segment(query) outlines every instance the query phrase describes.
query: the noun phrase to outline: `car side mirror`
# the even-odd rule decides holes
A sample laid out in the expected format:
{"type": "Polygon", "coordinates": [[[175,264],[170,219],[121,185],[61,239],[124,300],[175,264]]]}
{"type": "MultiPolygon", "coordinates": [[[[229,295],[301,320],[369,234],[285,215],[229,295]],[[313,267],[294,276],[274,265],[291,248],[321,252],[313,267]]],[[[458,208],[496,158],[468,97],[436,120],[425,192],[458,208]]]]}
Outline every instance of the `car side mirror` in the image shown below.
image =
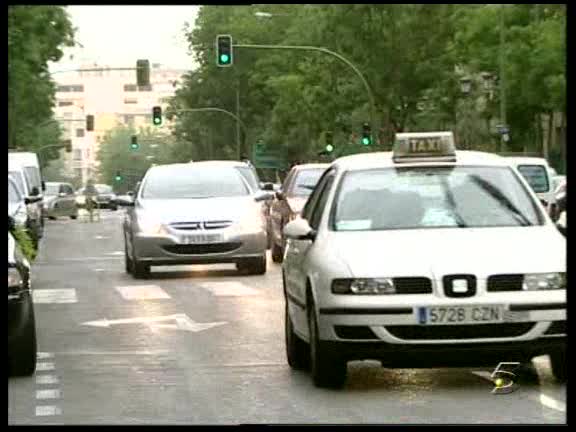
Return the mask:
{"type": "Polygon", "coordinates": [[[263,183],[262,186],[262,190],[267,191],[274,191],[274,185],[271,183],[263,183]]]}
{"type": "Polygon", "coordinates": [[[30,196],[36,196],[40,195],[40,192],[37,186],[34,186],[31,190],[30,196]]]}
{"type": "Polygon", "coordinates": [[[296,240],[309,240],[314,241],[316,235],[316,231],[310,227],[309,223],[306,219],[298,218],[288,223],[284,228],[283,232],[286,238],[296,240]]]}
{"type": "Polygon", "coordinates": [[[135,195],[133,191],[129,191],[128,193],[127,191],[127,195],[131,197],[135,197],[133,196],[135,195]]]}
{"type": "Polygon", "coordinates": [[[41,181],[41,187],[43,192],[45,192],[46,188],[46,186],[45,181],[41,181]]]}
{"type": "Polygon", "coordinates": [[[267,201],[272,200],[274,197],[275,196],[271,193],[267,191],[259,191],[254,194],[254,198],[256,202],[267,201]]]}
{"type": "Polygon", "coordinates": [[[285,194],[281,191],[276,191],[275,195],[277,200],[281,201],[286,199],[285,194]]]}
{"type": "Polygon", "coordinates": [[[10,216],[8,216],[8,230],[11,231],[15,228],[15,223],[14,219],[10,216]]]}

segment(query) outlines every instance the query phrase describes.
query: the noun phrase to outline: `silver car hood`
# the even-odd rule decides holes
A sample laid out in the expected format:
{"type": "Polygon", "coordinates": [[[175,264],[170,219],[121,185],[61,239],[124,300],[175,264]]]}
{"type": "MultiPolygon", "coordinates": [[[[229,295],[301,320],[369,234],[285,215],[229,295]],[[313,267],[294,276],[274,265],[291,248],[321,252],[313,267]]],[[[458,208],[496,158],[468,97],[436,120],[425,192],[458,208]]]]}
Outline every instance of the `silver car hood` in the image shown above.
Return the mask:
{"type": "Polygon", "coordinates": [[[161,223],[188,222],[211,221],[237,221],[244,217],[254,214],[259,210],[259,206],[252,196],[237,197],[202,198],[194,199],[141,199],[136,209],[137,214],[142,214],[146,217],[154,218],[161,223]]]}

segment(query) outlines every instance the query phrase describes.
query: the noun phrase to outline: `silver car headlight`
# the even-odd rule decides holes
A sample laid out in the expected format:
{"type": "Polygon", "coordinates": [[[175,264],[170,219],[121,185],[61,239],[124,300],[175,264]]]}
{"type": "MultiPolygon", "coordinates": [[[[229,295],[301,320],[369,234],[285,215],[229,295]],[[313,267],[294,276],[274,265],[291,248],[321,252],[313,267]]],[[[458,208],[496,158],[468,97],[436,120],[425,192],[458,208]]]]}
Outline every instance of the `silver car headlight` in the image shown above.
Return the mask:
{"type": "Polygon", "coordinates": [[[146,216],[144,217],[140,215],[137,219],[137,224],[140,232],[145,235],[169,235],[165,228],[160,222],[153,218],[146,216]]]}
{"type": "Polygon", "coordinates": [[[371,279],[337,279],[332,282],[332,292],[335,294],[356,294],[363,295],[361,294],[373,295],[396,294],[395,284],[392,278],[375,278],[371,279]]]}
{"type": "Polygon", "coordinates": [[[8,287],[18,287],[22,285],[23,284],[23,280],[17,268],[13,267],[9,267],[8,270],[8,287]]]}
{"type": "Polygon", "coordinates": [[[548,273],[528,274],[524,275],[523,290],[530,291],[543,290],[566,289],[566,284],[565,273],[556,272],[554,273],[548,273]]]}

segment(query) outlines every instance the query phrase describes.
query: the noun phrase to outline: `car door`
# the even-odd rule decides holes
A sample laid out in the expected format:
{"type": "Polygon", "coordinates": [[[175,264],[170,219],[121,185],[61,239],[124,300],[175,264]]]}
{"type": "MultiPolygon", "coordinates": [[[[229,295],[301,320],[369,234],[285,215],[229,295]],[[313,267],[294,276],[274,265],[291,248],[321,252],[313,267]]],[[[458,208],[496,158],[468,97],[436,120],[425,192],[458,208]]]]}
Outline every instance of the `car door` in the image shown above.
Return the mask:
{"type": "MultiPolygon", "coordinates": [[[[285,255],[285,266],[286,270],[285,274],[289,288],[289,292],[300,300],[305,302],[306,285],[309,268],[308,256],[310,251],[314,244],[311,240],[297,240],[289,240],[285,255]]],[[[320,224],[336,174],[335,168],[323,174],[316,187],[306,204],[302,213],[302,218],[307,220],[311,227],[316,231],[320,228],[320,224]]]]}

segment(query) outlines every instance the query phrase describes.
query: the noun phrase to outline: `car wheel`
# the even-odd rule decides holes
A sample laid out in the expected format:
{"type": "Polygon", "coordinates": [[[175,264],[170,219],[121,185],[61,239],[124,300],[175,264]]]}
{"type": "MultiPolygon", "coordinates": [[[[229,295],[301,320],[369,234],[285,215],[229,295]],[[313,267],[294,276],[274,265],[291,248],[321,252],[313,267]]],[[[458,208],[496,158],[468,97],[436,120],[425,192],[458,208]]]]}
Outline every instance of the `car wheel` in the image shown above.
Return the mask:
{"type": "Polygon", "coordinates": [[[281,263],[283,260],[283,251],[281,247],[277,245],[273,240],[272,243],[271,253],[273,262],[277,263],[281,263]]]}
{"type": "Polygon", "coordinates": [[[237,269],[241,272],[245,272],[251,275],[261,275],[266,273],[267,262],[266,253],[262,256],[257,258],[252,258],[242,261],[237,264],[237,269]]]}
{"type": "Polygon", "coordinates": [[[125,242],[124,252],[125,260],[125,269],[126,273],[131,274],[132,274],[133,270],[133,263],[127,251],[127,246],[125,242]]]}
{"type": "Polygon", "coordinates": [[[287,361],[291,368],[298,370],[307,370],[310,365],[310,352],[309,345],[298,336],[294,331],[293,325],[289,314],[288,299],[285,297],[285,341],[287,361]]]}
{"type": "Polygon", "coordinates": [[[145,279],[149,277],[150,271],[150,266],[146,264],[139,261],[135,256],[134,250],[134,246],[132,246],[132,255],[130,260],[131,264],[132,274],[135,279],[145,279]]]}
{"type": "Polygon", "coordinates": [[[315,386],[325,388],[341,388],[345,383],[347,372],[347,361],[332,351],[329,350],[325,343],[321,342],[319,338],[317,319],[313,303],[310,297],[307,306],[307,310],[310,339],[310,366],[312,378],[315,386]]]}
{"type": "Polygon", "coordinates": [[[557,381],[562,382],[566,382],[567,378],[567,368],[568,366],[566,357],[566,353],[565,349],[563,349],[549,354],[551,365],[552,372],[557,381]]]}
{"type": "Polygon", "coordinates": [[[73,214],[75,215],[70,215],[70,217],[72,220],[76,220],[78,216],[77,214],[73,214]]]}
{"type": "Polygon", "coordinates": [[[12,376],[28,376],[33,374],[36,368],[37,350],[37,346],[35,320],[31,296],[30,299],[30,312],[21,336],[14,344],[9,353],[9,371],[12,376]]]}
{"type": "Polygon", "coordinates": [[[48,216],[48,219],[52,220],[56,220],[57,218],[54,216],[48,216]]]}

